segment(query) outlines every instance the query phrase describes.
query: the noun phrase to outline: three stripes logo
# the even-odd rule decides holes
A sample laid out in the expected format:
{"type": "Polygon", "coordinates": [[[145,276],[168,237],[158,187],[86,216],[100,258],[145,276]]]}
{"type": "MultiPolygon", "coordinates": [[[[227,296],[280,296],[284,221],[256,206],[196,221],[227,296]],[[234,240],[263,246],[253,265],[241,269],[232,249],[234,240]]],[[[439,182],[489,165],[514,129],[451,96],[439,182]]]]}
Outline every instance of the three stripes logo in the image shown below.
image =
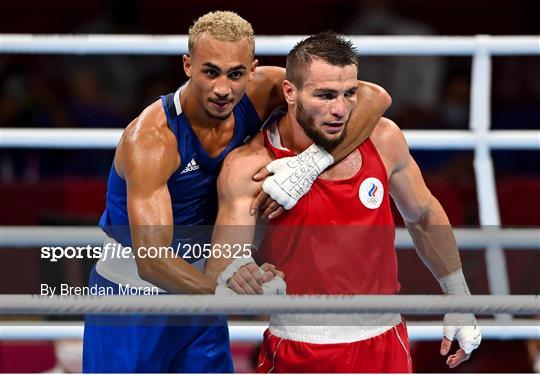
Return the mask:
{"type": "Polygon", "coordinates": [[[200,167],[193,158],[192,159],[182,171],[180,174],[182,174],[198,170],[200,167]]]}

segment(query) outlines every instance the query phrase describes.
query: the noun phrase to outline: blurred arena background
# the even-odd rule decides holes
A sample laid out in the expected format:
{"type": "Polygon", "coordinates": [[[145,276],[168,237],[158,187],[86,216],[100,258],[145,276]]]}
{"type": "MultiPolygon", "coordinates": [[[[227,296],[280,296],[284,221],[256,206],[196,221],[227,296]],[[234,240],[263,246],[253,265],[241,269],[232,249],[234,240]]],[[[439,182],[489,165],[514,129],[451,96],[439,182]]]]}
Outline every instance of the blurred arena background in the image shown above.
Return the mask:
{"type": "MultiPolygon", "coordinates": [[[[121,0],[99,1],[82,0],[4,1],[0,2],[0,33],[70,34],[184,34],[196,18],[210,10],[233,10],[251,22],[257,35],[306,35],[329,29],[351,35],[540,35],[540,2],[536,0],[408,0],[324,1],[320,0],[228,1],[121,0]]],[[[185,80],[181,65],[181,56],[22,54],[0,54],[0,127],[26,128],[123,128],[146,106],[161,94],[173,91],[185,80]]],[[[1,147],[0,152],[1,225],[95,225],[103,210],[107,175],[113,156],[113,150],[83,150],[19,149],[1,147]]],[[[393,96],[393,104],[387,114],[403,129],[467,130],[469,126],[471,57],[393,56],[360,56],[359,78],[381,84],[393,96]]],[[[540,129],[540,56],[496,56],[492,57],[491,130],[540,129]]],[[[444,206],[455,227],[479,227],[476,184],[473,166],[473,151],[413,151],[428,185],[444,206]]],[[[492,151],[502,226],[540,227],[540,151],[492,151]]],[[[0,249],[0,293],[39,293],[39,283],[85,285],[93,260],[69,260],[54,264],[42,262],[36,249],[0,249]]],[[[536,342],[485,341],[470,360],[451,372],[532,372],[536,342]]],[[[0,341],[0,372],[39,372],[60,369],[53,342],[6,341],[0,341]]],[[[540,294],[540,255],[538,251],[517,250],[505,252],[511,294],[540,294]]],[[[438,294],[440,288],[412,250],[398,250],[402,294],[438,294]]],[[[476,294],[490,294],[483,251],[462,251],[461,255],[471,291],[476,294]]],[[[412,342],[415,372],[447,372],[436,342],[412,342]]],[[[253,343],[233,343],[237,371],[252,371],[257,348],[253,343]]],[[[259,65],[284,65],[284,56],[261,56],[259,65]]],[[[396,224],[403,223],[397,214],[396,224]]]]}

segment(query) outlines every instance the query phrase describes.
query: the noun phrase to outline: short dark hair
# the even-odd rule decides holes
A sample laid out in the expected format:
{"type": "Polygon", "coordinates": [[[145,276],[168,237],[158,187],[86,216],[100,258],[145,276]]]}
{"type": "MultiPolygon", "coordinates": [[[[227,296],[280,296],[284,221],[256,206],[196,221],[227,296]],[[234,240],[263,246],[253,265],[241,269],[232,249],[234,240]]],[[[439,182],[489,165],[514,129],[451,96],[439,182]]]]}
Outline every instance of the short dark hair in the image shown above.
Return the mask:
{"type": "Polygon", "coordinates": [[[358,67],[357,52],[350,40],[346,40],[343,36],[332,31],[324,31],[301,41],[294,46],[287,56],[286,63],[286,79],[290,81],[299,88],[303,86],[306,72],[309,65],[315,59],[319,59],[330,64],[342,67],[353,64],[358,67]]]}

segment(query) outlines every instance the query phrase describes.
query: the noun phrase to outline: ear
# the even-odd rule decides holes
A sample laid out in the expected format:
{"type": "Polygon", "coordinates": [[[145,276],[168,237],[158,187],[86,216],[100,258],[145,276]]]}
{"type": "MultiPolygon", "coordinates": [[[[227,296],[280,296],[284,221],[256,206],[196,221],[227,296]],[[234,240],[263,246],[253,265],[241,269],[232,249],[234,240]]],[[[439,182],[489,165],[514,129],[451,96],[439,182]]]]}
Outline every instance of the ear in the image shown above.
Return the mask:
{"type": "Polygon", "coordinates": [[[254,59],[251,65],[250,69],[250,73],[249,80],[253,79],[255,72],[256,68],[258,65],[258,60],[256,59],[254,59]]]}
{"type": "Polygon", "coordinates": [[[297,91],[297,90],[293,83],[287,80],[283,80],[282,87],[285,99],[288,105],[294,105],[296,101],[297,91]]]}
{"type": "Polygon", "coordinates": [[[183,55],[183,68],[185,73],[188,78],[191,78],[191,73],[192,75],[191,68],[191,64],[190,59],[191,61],[191,56],[187,54],[185,55],[183,55]]]}

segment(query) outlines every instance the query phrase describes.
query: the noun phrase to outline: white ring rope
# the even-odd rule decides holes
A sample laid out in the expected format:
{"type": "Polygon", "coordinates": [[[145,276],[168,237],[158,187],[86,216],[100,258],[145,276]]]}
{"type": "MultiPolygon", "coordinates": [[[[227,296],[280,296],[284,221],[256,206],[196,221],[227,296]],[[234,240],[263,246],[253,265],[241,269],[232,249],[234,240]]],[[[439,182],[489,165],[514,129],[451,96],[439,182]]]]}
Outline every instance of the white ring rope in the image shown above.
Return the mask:
{"type": "MultiPolygon", "coordinates": [[[[109,129],[105,128],[85,129],[71,128],[67,129],[47,128],[5,128],[0,128],[0,148],[37,148],[68,149],[72,148],[85,149],[110,149],[115,148],[121,136],[123,129],[109,129]]],[[[517,130],[513,131],[503,130],[491,131],[481,137],[473,132],[469,131],[445,131],[435,130],[431,131],[409,130],[403,130],[404,134],[410,147],[414,149],[441,150],[452,149],[461,150],[474,149],[477,142],[484,141],[493,149],[540,149],[540,131],[530,130],[517,130]]]]}
{"type": "MultiPolygon", "coordinates": [[[[0,340],[31,340],[35,341],[67,339],[83,339],[83,322],[52,322],[48,321],[40,322],[31,321],[23,322],[4,322],[0,329],[0,340]]],[[[540,339],[540,330],[538,326],[540,321],[527,319],[515,320],[510,324],[501,325],[497,320],[477,320],[481,328],[483,340],[511,340],[540,339]]],[[[264,331],[268,326],[266,322],[243,321],[229,321],[229,333],[231,342],[244,342],[261,343],[264,331]]],[[[422,341],[439,340],[443,337],[441,321],[407,321],[408,338],[412,341],[422,341]]]]}
{"type": "Polygon", "coordinates": [[[159,314],[178,314],[201,315],[223,314],[254,315],[277,313],[387,313],[398,312],[404,314],[421,315],[468,312],[479,314],[507,313],[519,315],[540,314],[540,297],[536,295],[493,296],[487,295],[461,296],[426,295],[392,295],[332,296],[232,296],[198,295],[110,296],[69,295],[63,296],[13,295],[5,294],[0,296],[2,315],[12,315],[16,314],[31,315],[105,314],[117,314],[138,313],[154,315],[159,314]]]}
{"type": "MultiPolygon", "coordinates": [[[[0,231],[0,248],[21,248],[51,246],[102,246],[106,237],[99,227],[63,226],[1,226],[0,231]]],[[[499,245],[511,249],[523,249],[536,250],[540,249],[540,232],[539,228],[503,229],[492,227],[487,227],[480,229],[469,229],[457,228],[453,229],[459,248],[465,250],[481,250],[491,245],[499,245]]],[[[413,248],[414,244],[406,229],[396,227],[396,235],[395,244],[396,248],[413,248]]]]}
{"type": "MultiPolygon", "coordinates": [[[[187,35],[105,35],[99,34],[75,35],[0,34],[0,53],[44,53],[67,54],[124,54],[179,55],[187,52],[187,35]]],[[[540,54],[540,36],[495,36],[479,35],[471,37],[415,36],[347,36],[354,44],[360,54],[365,55],[472,55],[482,48],[492,55],[535,55],[540,54]]],[[[256,39],[256,55],[286,55],[295,44],[307,36],[297,35],[270,36],[258,35],[256,39]]]]}

